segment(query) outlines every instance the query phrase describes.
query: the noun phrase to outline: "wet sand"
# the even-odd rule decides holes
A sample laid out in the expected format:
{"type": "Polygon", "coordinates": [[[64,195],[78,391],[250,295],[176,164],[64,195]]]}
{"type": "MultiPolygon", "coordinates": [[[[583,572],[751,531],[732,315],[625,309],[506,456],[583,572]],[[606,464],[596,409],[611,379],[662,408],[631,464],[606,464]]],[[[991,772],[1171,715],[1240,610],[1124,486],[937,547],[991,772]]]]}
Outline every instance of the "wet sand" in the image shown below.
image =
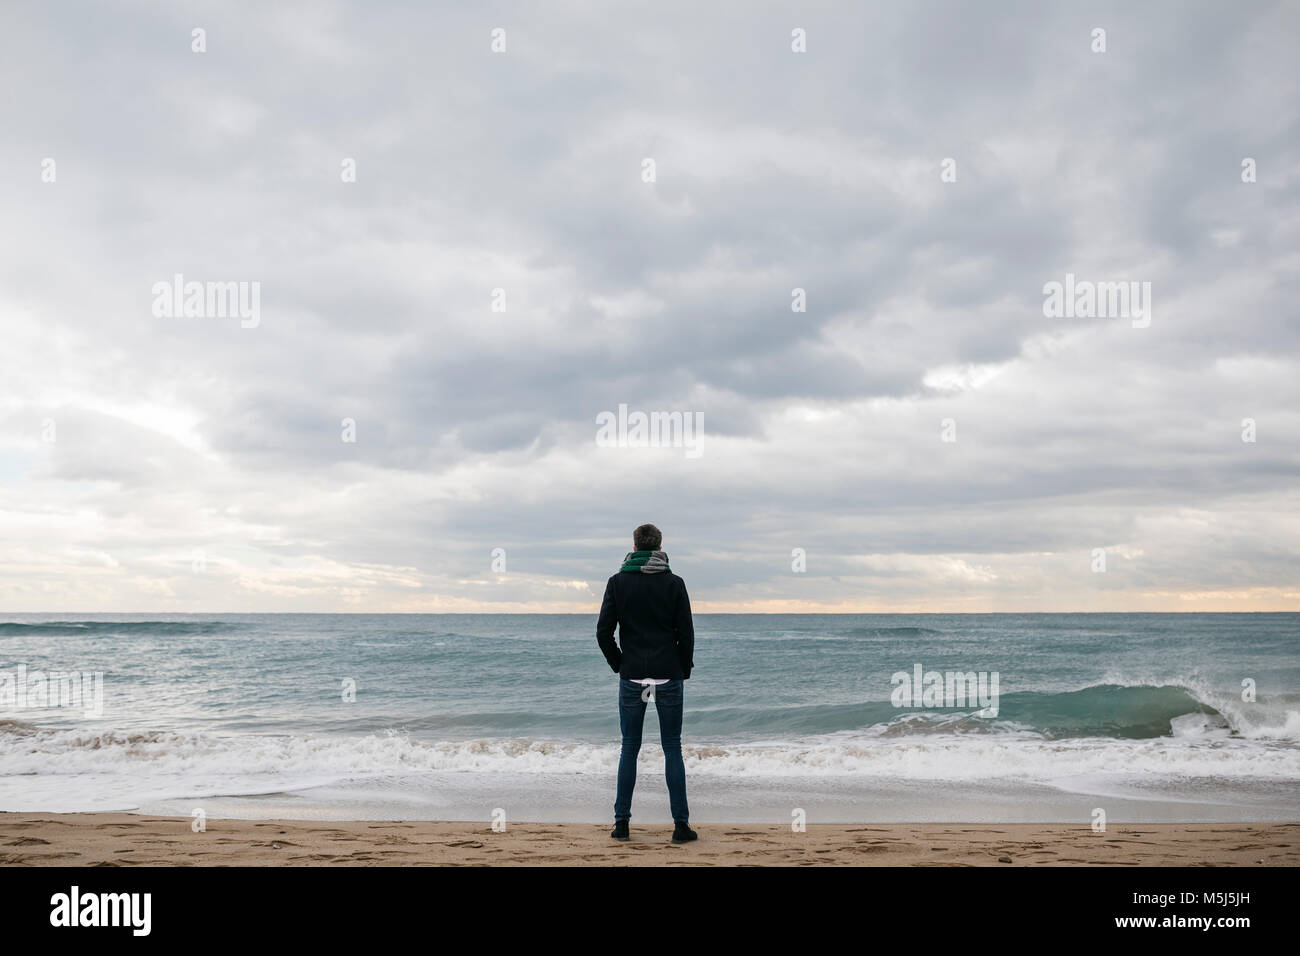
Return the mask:
{"type": "Polygon", "coordinates": [[[700,841],[678,847],[670,843],[671,826],[634,826],[628,844],[611,840],[608,825],[508,823],[505,832],[494,832],[488,823],[421,821],[316,822],[312,821],[207,819],[205,832],[193,832],[191,818],[146,816],[124,813],[82,814],[0,813],[0,865],[305,866],[339,865],[746,866],[1058,866],[1089,865],[1294,866],[1300,864],[1300,823],[1113,825],[1100,834],[1086,826],[1055,824],[810,824],[805,832],[793,832],[789,825],[699,825],[700,841]]]}

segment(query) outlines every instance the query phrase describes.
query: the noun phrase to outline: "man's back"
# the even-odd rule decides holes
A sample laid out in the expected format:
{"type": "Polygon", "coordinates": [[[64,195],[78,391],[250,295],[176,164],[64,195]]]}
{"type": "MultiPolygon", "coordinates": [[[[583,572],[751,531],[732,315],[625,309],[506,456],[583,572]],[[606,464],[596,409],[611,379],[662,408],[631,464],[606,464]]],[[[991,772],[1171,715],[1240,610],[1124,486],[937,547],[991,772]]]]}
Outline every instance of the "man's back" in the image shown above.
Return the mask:
{"type": "Polygon", "coordinates": [[[639,571],[621,571],[609,577],[597,625],[597,638],[608,664],[625,679],[688,679],[693,665],[694,636],[689,597],[683,580],[672,572],[646,573],[639,571]],[[616,625],[619,633],[618,645],[613,639],[616,625]]]}
{"type": "Polygon", "coordinates": [[[653,701],[659,722],[670,808],[674,823],[672,842],[678,845],[699,839],[690,826],[681,738],[684,706],[684,683],[693,668],[694,633],[689,600],[683,580],[670,572],[668,556],[661,548],[663,534],[652,524],[643,524],[633,531],[634,551],[626,555],[620,571],[608,579],[597,624],[597,641],[611,669],[620,674],[618,697],[621,740],[617,791],[614,809],[615,827],[610,837],[623,841],[630,839],[629,820],[647,703],[653,701]]]}

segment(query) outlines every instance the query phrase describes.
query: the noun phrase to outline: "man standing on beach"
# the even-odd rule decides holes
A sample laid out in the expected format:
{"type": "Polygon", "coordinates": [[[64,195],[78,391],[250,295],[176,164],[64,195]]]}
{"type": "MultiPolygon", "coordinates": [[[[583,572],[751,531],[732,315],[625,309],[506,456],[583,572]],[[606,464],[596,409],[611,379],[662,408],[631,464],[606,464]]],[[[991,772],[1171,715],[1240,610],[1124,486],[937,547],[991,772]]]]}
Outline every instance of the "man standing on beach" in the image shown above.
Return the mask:
{"type": "Polygon", "coordinates": [[[698,839],[698,834],[690,828],[681,740],[684,695],[683,686],[693,667],[694,632],[689,598],[683,580],[670,571],[666,553],[661,550],[662,534],[654,525],[644,524],[633,532],[634,551],[627,555],[620,570],[608,580],[597,624],[597,641],[610,667],[620,675],[619,706],[622,746],[617,779],[613,839],[628,841],[632,798],[647,701],[654,701],[658,717],[674,828],[671,842],[678,844],[698,839]],[[617,625],[619,642],[614,640],[617,625]]]}

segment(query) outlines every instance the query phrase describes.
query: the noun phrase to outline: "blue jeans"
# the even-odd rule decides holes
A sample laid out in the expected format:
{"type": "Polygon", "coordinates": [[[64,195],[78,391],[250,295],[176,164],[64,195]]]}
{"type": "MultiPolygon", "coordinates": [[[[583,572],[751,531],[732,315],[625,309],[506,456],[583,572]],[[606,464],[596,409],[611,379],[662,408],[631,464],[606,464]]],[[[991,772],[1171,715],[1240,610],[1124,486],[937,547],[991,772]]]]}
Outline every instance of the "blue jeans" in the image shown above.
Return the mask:
{"type": "MultiPolygon", "coordinates": [[[[669,793],[671,813],[674,823],[689,823],[689,812],[686,795],[685,771],[681,748],[681,734],[683,715],[683,681],[674,679],[653,688],[665,761],[665,775],[669,793]]],[[[614,816],[616,822],[630,820],[632,796],[636,781],[637,759],[642,740],[642,732],[647,702],[641,695],[650,689],[620,677],[619,706],[622,747],[618,771],[617,788],[614,816]]]]}

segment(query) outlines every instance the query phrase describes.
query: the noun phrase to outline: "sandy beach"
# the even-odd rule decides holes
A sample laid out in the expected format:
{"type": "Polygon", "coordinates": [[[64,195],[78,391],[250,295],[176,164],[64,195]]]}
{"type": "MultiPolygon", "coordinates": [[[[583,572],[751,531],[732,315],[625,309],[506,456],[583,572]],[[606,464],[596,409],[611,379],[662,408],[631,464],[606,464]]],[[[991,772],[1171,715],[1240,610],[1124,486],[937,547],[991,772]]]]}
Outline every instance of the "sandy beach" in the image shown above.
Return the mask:
{"type": "Polygon", "coordinates": [[[611,841],[606,825],[510,823],[505,832],[494,832],[487,823],[420,821],[321,822],[277,820],[206,820],[206,832],[193,832],[191,818],[141,816],[125,813],[81,814],[5,813],[0,814],[0,865],[293,866],[347,865],[750,866],[938,866],[1167,865],[1292,866],[1300,864],[1300,823],[1114,825],[1100,834],[1085,826],[1040,824],[985,825],[975,824],[810,825],[801,834],[783,826],[701,825],[699,842],[679,847],[669,843],[670,826],[634,826],[630,843],[611,841]]]}

